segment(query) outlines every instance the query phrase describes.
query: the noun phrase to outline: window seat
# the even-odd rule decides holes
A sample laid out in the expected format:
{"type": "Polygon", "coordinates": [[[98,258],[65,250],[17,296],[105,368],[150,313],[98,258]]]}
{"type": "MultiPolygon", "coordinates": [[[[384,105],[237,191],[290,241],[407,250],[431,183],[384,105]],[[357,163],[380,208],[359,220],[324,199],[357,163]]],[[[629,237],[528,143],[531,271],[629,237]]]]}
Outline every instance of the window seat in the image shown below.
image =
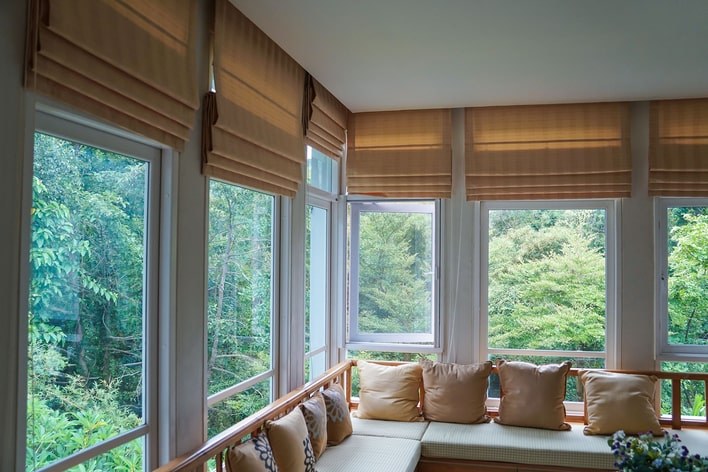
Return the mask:
{"type": "Polygon", "coordinates": [[[360,419],[352,416],[353,434],[356,435],[394,438],[411,439],[421,441],[428,428],[429,422],[403,422],[378,420],[360,419]]]}
{"type": "Polygon", "coordinates": [[[316,466],[317,472],[416,472],[421,452],[421,444],[419,440],[354,434],[336,446],[329,446],[318,460],[316,466]]]}

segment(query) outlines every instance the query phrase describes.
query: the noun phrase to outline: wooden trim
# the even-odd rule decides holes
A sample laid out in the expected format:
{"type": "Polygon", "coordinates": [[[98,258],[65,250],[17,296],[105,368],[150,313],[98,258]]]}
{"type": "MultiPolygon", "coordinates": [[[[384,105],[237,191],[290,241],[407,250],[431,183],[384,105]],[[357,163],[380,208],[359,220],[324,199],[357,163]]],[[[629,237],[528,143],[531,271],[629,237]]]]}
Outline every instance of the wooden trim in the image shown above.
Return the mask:
{"type": "Polygon", "coordinates": [[[558,472],[562,471],[583,472],[605,472],[607,469],[598,469],[576,468],[536,465],[520,464],[500,462],[475,461],[467,460],[445,459],[421,457],[418,467],[418,472],[497,472],[504,471],[527,472],[558,472]]]}

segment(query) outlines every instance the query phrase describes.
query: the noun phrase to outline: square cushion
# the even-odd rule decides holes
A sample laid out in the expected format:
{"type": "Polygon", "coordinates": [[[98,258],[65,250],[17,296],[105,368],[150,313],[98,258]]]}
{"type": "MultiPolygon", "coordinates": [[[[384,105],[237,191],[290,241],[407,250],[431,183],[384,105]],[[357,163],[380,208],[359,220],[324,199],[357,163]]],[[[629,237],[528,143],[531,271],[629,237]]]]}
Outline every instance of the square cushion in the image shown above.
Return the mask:
{"type": "Polygon", "coordinates": [[[360,381],[360,401],[358,409],[354,414],[357,418],[402,421],[422,421],[418,407],[419,399],[419,389],[422,378],[422,367],[418,364],[405,364],[394,366],[381,365],[364,361],[357,361],[360,381]]]}
{"type": "Polygon", "coordinates": [[[587,425],[584,429],[584,433],[590,435],[594,434],[607,435],[613,434],[619,430],[624,430],[628,434],[652,433],[659,436],[663,434],[654,409],[656,377],[652,376],[615,373],[603,371],[581,371],[579,374],[584,390],[587,425]]]}
{"type": "Polygon", "coordinates": [[[316,459],[318,459],[324,451],[327,445],[327,415],[325,401],[321,393],[317,391],[311,398],[300,405],[307,427],[309,436],[316,459]]]}
{"type": "Polygon", "coordinates": [[[466,365],[435,362],[424,359],[421,363],[424,389],[423,414],[426,420],[456,423],[481,423],[490,421],[486,414],[486,404],[488,384],[488,379],[492,369],[492,363],[488,361],[483,363],[466,365]]]}
{"type": "Polygon", "coordinates": [[[337,445],[352,434],[353,429],[349,413],[349,409],[343,389],[339,384],[332,384],[329,388],[325,389],[322,393],[325,403],[327,415],[327,445],[337,445]]]}
{"type": "Polygon", "coordinates": [[[278,472],[278,468],[273,456],[271,447],[265,432],[242,444],[229,448],[227,456],[227,470],[230,472],[278,472]]]}
{"type": "Polygon", "coordinates": [[[268,437],[278,468],[283,471],[292,472],[315,472],[314,464],[315,460],[304,417],[300,409],[296,408],[285,416],[274,421],[267,422],[266,427],[268,437]]]}
{"type": "Polygon", "coordinates": [[[572,427],[565,422],[565,408],[563,403],[566,389],[566,377],[571,366],[570,362],[538,366],[529,363],[499,360],[497,365],[502,393],[499,406],[499,416],[494,420],[499,424],[539,428],[554,430],[568,430],[572,427]]]}

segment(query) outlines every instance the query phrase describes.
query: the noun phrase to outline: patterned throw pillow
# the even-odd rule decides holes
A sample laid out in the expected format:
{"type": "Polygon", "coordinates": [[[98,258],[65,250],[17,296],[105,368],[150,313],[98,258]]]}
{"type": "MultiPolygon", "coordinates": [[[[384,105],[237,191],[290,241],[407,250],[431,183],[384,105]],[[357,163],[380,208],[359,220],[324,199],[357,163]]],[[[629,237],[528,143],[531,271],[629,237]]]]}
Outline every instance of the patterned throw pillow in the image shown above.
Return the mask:
{"type": "Polygon", "coordinates": [[[304,418],[301,409],[297,408],[278,420],[267,422],[266,427],[268,436],[278,468],[285,472],[316,472],[314,466],[315,459],[304,418]]]}
{"type": "Polygon", "coordinates": [[[280,472],[275,462],[270,444],[265,433],[261,434],[242,444],[230,448],[227,455],[227,471],[232,472],[280,472]]]}
{"type": "Polygon", "coordinates": [[[337,445],[352,434],[353,430],[348,406],[343,389],[339,384],[332,384],[330,387],[322,392],[326,406],[327,418],[327,445],[337,445]]]}
{"type": "Polygon", "coordinates": [[[317,392],[311,398],[300,405],[307,427],[315,458],[318,459],[327,447],[327,414],[325,401],[321,393],[317,392]]]}

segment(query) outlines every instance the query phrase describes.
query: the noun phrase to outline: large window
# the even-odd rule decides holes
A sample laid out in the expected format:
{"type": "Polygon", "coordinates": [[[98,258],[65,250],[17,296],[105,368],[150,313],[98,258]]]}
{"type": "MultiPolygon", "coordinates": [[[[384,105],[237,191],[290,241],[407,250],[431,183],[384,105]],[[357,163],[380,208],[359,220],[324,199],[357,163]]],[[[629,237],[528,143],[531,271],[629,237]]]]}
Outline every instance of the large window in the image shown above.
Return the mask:
{"type": "Polygon", "coordinates": [[[78,465],[83,470],[149,470],[157,464],[149,445],[154,444],[155,380],[156,258],[160,163],[161,150],[38,112],[37,117],[38,131],[34,136],[29,296],[26,440],[26,470],[38,470],[48,466],[61,471],[78,465]],[[111,143],[109,151],[101,143],[111,143]]]}
{"type": "Polygon", "coordinates": [[[273,291],[275,197],[241,187],[210,180],[208,251],[208,338],[207,342],[208,414],[208,435],[211,437],[261,408],[272,401],[275,371],[274,333],[273,318],[274,308],[273,291]]]}
{"type": "Polygon", "coordinates": [[[349,279],[348,345],[350,349],[392,350],[410,352],[430,352],[438,347],[437,264],[437,203],[433,201],[350,201],[349,206],[349,232],[350,236],[349,279]]]}
{"type": "Polygon", "coordinates": [[[572,360],[575,367],[613,367],[613,348],[615,300],[614,202],[598,202],[516,203],[493,202],[482,204],[482,230],[481,349],[482,358],[499,358],[544,363],[572,360]]]}

